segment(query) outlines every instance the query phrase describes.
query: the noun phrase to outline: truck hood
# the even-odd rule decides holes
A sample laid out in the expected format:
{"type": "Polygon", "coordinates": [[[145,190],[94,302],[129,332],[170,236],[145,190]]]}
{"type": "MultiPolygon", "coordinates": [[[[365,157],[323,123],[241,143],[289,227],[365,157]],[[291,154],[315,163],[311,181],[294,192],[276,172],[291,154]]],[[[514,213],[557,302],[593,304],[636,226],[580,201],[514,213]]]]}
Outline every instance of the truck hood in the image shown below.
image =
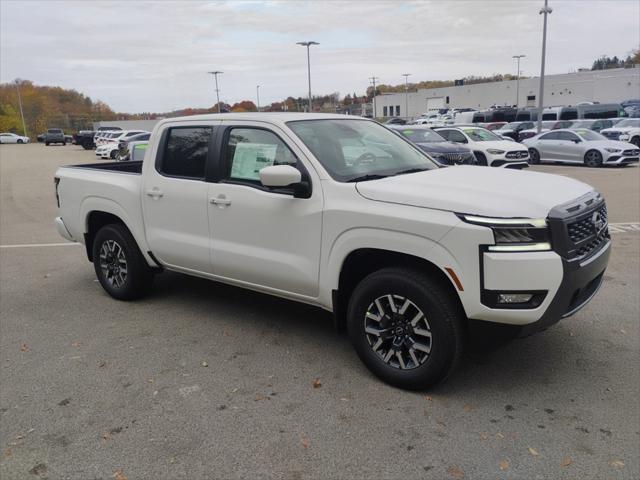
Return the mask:
{"type": "Polygon", "coordinates": [[[362,196],[370,200],[486,216],[509,217],[544,218],[554,206],[568,202],[593,190],[591,186],[576,180],[557,175],[508,169],[471,166],[456,166],[411,174],[401,175],[356,183],[356,189],[362,196]]]}

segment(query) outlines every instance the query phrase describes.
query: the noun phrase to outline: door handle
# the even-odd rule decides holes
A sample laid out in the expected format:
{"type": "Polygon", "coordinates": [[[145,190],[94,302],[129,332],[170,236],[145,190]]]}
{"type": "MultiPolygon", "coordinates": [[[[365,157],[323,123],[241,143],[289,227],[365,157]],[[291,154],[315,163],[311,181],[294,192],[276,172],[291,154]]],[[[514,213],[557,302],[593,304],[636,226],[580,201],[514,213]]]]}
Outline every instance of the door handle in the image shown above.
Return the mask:
{"type": "Polygon", "coordinates": [[[219,195],[218,197],[212,198],[209,199],[209,203],[221,207],[225,207],[231,205],[231,200],[227,199],[225,195],[219,195]]]}
{"type": "Polygon", "coordinates": [[[153,188],[155,189],[148,190],[145,192],[147,196],[154,198],[154,199],[158,199],[164,196],[164,193],[158,189],[157,188],[153,188]]]}

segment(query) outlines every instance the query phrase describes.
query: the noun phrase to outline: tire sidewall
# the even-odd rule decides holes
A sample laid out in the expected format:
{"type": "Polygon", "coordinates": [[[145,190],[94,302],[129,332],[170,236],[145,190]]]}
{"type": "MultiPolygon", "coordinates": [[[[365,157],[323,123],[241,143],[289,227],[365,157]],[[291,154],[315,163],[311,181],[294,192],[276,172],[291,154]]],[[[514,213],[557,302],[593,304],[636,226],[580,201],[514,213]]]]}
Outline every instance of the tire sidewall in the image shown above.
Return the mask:
{"type": "Polygon", "coordinates": [[[374,374],[386,382],[397,387],[414,390],[421,390],[444,379],[448,374],[457,355],[456,335],[459,335],[438,295],[437,290],[421,288],[419,284],[396,271],[390,270],[375,273],[364,279],[356,288],[349,303],[347,325],[351,341],[359,357],[374,374]],[[371,348],[364,332],[364,318],[369,305],[377,298],[387,294],[400,295],[411,300],[424,314],[430,326],[432,335],[432,348],[428,359],[419,367],[408,370],[401,370],[387,365],[371,348]]]}
{"type": "Polygon", "coordinates": [[[530,164],[531,164],[535,165],[540,163],[540,156],[538,151],[534,148],[530,148],[529,150],[529,154],[530,164]]]}
{"type": "Polygon", "coordinates": [[[97,233],[93,242],[92,249],[94,268],[97,277],[102,287],[113,297],[120,300],[129,300],[138,298],[146,292],[146,287],[151,284],[152,276],[151,271],[141,254],[131,234],[124,226],[117,224],[112,224],[101,228],[97,233]],[[119,287],[115,287],[108,282],[100,266],[100,250],[103,244],[109,240],[115,240],[123,250],[127,264],[127,275],[124,286],[119,287]]]}

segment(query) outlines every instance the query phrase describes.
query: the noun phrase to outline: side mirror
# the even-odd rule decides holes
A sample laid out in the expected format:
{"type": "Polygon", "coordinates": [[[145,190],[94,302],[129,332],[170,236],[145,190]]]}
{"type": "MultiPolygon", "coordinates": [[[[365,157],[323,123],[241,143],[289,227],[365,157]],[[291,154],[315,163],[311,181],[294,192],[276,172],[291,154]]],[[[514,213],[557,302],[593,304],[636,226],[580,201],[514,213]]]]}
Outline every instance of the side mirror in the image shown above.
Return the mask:
{"type": "Polygon", "coordinates": [[[301,182],[302,178],[300,171],[289,165],[276,165],[263,168],[259,171],[260,182],[267,187],[286,187],[301,182]]]}
{"type": "Polygon", "coordinates": [[[579,139],[574,139],[573,142],[577,144],[581,142],[581,140],[579,139]]]}

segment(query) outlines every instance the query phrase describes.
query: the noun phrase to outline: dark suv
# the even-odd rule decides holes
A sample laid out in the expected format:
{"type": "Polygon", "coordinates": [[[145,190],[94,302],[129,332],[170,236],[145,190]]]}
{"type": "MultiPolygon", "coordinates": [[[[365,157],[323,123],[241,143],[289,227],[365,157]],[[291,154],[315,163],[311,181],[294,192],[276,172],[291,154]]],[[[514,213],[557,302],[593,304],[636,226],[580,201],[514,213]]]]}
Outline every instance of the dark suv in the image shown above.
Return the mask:
{"type": "Polygon", "coordinates": [[[66,141],[64,133],[62,129],[50,128],[52,129],[48,129],[45,135],[45,143],[47,147],[52,143],[60,143],[66,146],[66,141]]]}
{"type": "Polygon", "coordinates": [[[429,127],[422,125],[392,125],[388,127],[395,131],[412,142],[431,157],[440,166],[448,166],[465,164],[470,165],[477,165],[475,156],[470,149],[462,145],[448,141],[429,127]]]}

